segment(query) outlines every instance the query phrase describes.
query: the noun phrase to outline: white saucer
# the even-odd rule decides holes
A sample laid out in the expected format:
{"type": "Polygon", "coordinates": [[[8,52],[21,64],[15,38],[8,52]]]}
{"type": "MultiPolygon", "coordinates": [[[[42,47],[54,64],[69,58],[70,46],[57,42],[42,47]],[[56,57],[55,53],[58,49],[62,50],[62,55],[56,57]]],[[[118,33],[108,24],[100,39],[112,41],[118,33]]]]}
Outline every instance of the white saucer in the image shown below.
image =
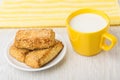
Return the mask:
{"type": "Polygon", "coordinates": [[[61,35],[56,34],[56,39],[60,40],[60,42],[61,40],[64,46],[63,50],[58,54],[60,55],[56,55],[58,56],[53,60],[44,66],[40,68],[36,68],[36,69],[30,67],[25,64],[18,61],[11,56],[9,54],[9,49],[11,45],[12,45],[14,40],[13,40],[8,44],[7,51],[5,55],[6,58],[9,64],[18,69],[26,71],[39,71],[47,69],[55,65],[61,61],[64,57],[66,53],[67,48],[65,40],[60,36],[61,35]]]}

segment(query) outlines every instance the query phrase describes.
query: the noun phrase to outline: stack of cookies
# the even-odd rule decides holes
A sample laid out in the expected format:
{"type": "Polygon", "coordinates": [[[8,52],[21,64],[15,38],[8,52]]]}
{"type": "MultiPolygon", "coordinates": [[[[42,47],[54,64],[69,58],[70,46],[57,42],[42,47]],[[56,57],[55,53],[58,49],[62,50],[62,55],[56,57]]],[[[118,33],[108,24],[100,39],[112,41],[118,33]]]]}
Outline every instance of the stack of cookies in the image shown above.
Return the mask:
{"type": "Polygon", "coordinates": [[[39,29],[35,30],[19,30],[16,34],[16,35],[13,45],[11,46],[9,51],[11,56],[15,58],[17,60],[24,63],[33,68],[37,68],[41,67],[49,62],[57,56],[63,48],[64,47],[61,41],[55,39],[55,32],[51,29],[39,29]]]}

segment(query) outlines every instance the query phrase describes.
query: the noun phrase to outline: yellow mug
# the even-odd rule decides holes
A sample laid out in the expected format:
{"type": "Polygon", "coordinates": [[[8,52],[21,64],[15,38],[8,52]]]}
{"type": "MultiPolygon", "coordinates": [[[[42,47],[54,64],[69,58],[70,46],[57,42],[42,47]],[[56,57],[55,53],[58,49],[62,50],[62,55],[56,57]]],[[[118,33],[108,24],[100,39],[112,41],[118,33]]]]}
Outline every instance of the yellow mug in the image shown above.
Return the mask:
{"type": "Polygon", "coordinates": [[[78,53],[85,56],[92,56],[97,54],[102,50],[108,51],[109,50],[115,45],[117,41],[116,36],[115,38],[112,34],[108,33],[108,29],[110,26],[110,21],[107,15],[103,12],[98,10],[90,9],[81,9],[77,11],[76,11],[69,15],[66,21],[67,31],[68,29],[68,34],[74,50],[78,53]],[[87,33],[78,31],[74,29],[73,28],[70,24],[70,21],[76,16],[81,14],[85,14],[86,13],[90,13],[99,15],[104,19],[105,19],[107,23],[105,27],[101,30],[94,32],[89,32],[87,33]],[[110,41],[112,43],[109,45],[107,45],[105,41],[106,39],[110,41]]]}

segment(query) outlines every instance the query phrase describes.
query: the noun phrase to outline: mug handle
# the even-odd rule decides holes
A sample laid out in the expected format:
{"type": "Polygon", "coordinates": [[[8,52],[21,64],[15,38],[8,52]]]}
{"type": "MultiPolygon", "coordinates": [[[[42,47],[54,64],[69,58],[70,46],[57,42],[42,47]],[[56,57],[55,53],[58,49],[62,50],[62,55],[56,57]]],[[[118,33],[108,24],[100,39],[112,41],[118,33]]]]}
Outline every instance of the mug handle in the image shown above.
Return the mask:
{"type": "Polygon", "coordinates": [[[117,38],[111,34],[107,33],[106,33],[104,34],[103,34],[100,46],[103,50],[107,51],[111,49],[116,43],[117,42],[117,38]],[[110,45],[107,45],[105,42],[106,38],[107,39],[111,42],[110,45]]]}

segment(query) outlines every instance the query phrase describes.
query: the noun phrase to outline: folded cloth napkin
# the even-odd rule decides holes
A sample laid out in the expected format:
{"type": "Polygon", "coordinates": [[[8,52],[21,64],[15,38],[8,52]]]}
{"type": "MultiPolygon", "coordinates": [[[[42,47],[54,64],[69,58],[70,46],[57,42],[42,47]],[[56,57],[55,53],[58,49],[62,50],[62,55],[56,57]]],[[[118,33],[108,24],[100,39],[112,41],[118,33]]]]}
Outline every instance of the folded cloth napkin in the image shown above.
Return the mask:
{"type": "Polygon", "coordinates": [[[0,7],[0,27],[3,28],[9,28],[13,27],[17,28],[24,27],[65,27],[65,21],[68,15],[72,12],[79,9],[84,8],[92,8],[104,11],[110,17],[111,23],[109,24],[114,25],[120,25],[120,8],[117,0],[3,0],[2,5],[0,7]]]}

